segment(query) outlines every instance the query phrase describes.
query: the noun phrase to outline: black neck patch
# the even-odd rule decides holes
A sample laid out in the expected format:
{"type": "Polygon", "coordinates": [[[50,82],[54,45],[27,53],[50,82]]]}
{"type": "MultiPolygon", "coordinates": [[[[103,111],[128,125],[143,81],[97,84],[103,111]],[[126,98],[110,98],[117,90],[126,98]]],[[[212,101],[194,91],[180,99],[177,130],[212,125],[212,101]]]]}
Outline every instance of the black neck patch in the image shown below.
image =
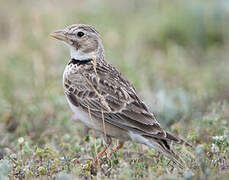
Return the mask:
{"type": "Polygon", "coordinates": [[[81,60],[76,59],[72,58],[68,64],[68,65],[72,64],[83,65],[90,63],[93,59],[90,58],[81,60]]]}

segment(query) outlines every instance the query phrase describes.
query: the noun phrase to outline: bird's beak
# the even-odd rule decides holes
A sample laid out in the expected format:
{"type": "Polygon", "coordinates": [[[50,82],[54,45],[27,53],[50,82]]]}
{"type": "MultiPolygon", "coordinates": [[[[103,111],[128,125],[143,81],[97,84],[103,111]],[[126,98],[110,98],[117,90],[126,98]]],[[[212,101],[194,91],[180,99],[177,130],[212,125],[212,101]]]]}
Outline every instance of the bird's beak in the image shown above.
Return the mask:
{"type": "Polygon", "coordinates": [[[59,30],[57,31],[56,31],[50,34],[50,36],[59,40],[67,42],[68,40],[67,36],[65,35],[65,31],[63,30],[59,30]]]}

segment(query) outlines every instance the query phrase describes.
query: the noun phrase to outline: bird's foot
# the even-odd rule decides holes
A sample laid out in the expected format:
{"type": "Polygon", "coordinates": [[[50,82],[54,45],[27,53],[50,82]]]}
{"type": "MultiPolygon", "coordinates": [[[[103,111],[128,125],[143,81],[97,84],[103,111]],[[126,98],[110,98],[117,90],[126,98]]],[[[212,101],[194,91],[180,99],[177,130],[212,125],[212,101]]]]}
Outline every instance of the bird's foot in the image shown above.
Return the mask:
{"type": "Polygon", "coordinates": [[[90,162],[91,162],[91,164],[95,165],[99,165],[100,167],[101,161],[100,159],[102,156],[106,151],[108,147],[109,146],[104,146],[101,150],[96,156],[95,158],[87,158],[86,160],[90,162]]]}
{"type": "Polygon", "coordinates": [[[107,157],[109,158],[113,155],[112,154],[116,152],[123,147],[124,143],[125,142],[119,142],[119,144],[116,148],[112,149],[110,153],[109,153],[107,157]]]}

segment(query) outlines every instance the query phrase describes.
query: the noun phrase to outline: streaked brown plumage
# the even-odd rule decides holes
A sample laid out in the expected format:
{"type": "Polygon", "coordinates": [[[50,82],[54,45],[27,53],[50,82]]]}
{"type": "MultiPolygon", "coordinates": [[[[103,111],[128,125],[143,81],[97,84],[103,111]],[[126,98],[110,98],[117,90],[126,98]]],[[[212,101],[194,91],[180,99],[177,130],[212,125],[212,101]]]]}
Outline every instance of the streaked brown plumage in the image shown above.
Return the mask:
{"type": "Polygon", "coordinates": [[[110,137],[118,138],[121,142],[130,140],[147,145],[165,154],[168,158],[182,166],[180,158],[176,155],[170,147],[170,143],[173,142],[181,144],[191,145],[183,140],[163,130],[153,115],[144,103],[138,96],[134,87],[117,69],[106,61],[104,57],[104,50],[99,33],[92,27],[88,25],[77,24],[68,27],[64,30],[56,31],[50,35],[56,38],[63,41],[69,45],[71,50],[71,58],[64,72],[63,79],[63,85],[66,96],[70,106],[75,113],[78,114],[80,120],[86,125],[106,135],[105,139],[108,145],[112,142],[110,137]],[[104,128],[103,120],[106,123],[104,128]]]}

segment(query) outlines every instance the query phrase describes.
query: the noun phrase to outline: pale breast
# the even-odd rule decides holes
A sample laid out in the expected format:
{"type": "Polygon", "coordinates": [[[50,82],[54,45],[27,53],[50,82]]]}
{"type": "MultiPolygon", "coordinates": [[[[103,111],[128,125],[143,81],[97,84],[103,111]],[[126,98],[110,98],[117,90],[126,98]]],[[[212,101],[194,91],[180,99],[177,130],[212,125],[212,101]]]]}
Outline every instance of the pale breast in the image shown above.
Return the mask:
{"type": "MultiPolygon", "coordinates": [[[[88,98],[97,97],[96,93],[86,85],[87,83],[84,76],[83,77],[80,71],[79,73],[80,69],[76,66],[67,66],[65,69],[63,76],[63,85],[67,100],[69,105],[71,109],[79,120],[87,126],[96,130],[102,132],[104,131],[104,127],[103,123],[102,118],[94,117],[92,112],[92,118],[89,117],[89,114],[87,110],[81,106],[83,103],[84,99],[88,98]]],[[[116,137],[116,138],[124,140],[128,140],[129,138],[129,134],[124,130],[120,128],[109,123],[106,123],[105,127],[106,129],[107,134],[108,134],[112,137],[116,137]]]]}
{"type": "Polygon", "coordinates": [[[83,82],[82,76],[79,72],[80,67],[75,64],[69,64],[71,65],[67,65],[64,71],[63,76],[63,86],[64,90],[68,90],[72,85],[73,82],[75,87],[75,84],[80,84],[82,80],[83,82]]]}
{"type": "Polygon", "coordinates": [[[75,105],[70,101],[68,96],[67,93],[73,93],[76,97],[77,99],[77,94],[73,92],[79,87],[79,89],[82,85],[84,81],[84,80],[82,77],[82,76],[79,71],[79,67],[77,65],[71,64],[72,65],[67,65],[64,71],[63,76],[63,86],[66,96],[66,98],[71,109],[76,115],[79,119],[81,121],[86,125],[89,127],[95,127],[95,125],[89,117],[88,113],[84,111],[78,106],[75,105]]]}
{"type": "Polygon", "coordinates": [[[87,126],[91,128],[95,127],[94,126],[93,122],[92,121],[89,117],[88,113],[85,112],[78,107],[77,107],[71,103],[67,97],[66,98],[71,109],[79,120],[87,126]]]}

